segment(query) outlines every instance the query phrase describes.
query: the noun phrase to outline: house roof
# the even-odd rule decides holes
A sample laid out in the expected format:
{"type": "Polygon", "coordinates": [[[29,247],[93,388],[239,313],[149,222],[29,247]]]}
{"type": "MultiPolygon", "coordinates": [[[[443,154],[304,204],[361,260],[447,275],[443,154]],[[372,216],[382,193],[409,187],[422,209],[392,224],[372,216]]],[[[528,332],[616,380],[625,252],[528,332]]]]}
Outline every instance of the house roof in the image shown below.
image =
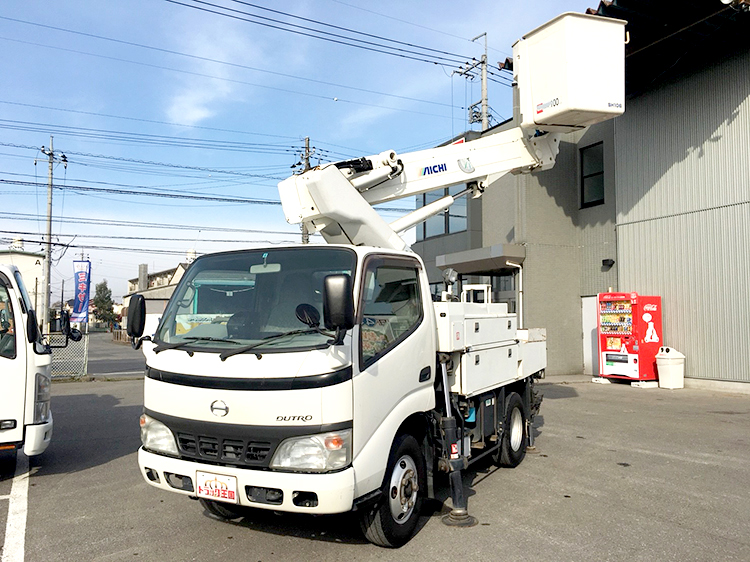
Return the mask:
{"type": "MultiPolygon", "coordinates": [[[[150,279],[158,277],[167,274],[173,274],[181,267],[186,270],[189,265],[188,263],[179,263],[176,267],[158,272],[152,273],[148,273],[148,278],[150,279]]],[[[138,277],[134,278],[128,280],[132,283],[137,283],[139,278],[138,277]]]]}
{"type": "Polygon", "coordinates": [[[644,0],[613,0],[600,2],[598,7],[587,9],[588,13],[627,21],[626,31],[629,35],[629,42],[626,46],[626,92],[629,97],[634,97],[670,80],[741,52],[750,51],[750,0],[735,0],[730,6],[719,0],[682,0],[678,2],[656,2],[644,0]]]}

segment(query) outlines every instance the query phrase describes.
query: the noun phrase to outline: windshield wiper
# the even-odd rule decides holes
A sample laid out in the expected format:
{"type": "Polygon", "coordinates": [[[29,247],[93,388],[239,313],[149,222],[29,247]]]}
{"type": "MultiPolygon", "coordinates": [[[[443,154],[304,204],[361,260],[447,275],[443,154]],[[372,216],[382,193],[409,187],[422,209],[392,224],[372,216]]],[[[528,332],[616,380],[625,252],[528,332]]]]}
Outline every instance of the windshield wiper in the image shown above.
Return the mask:
{"type": "Polygon", "coordinates": [[[289,336],[305,334],[320,333],[324,335],[331,336],[318,328],[309,328],[307,329],[299,329],[286,332],[265,337],[259,342],[230,350],[222,352],[219,357],[224,362],[228,357],[246,352],[264,345],[278,339],[289,336]]]}
{"type": "MultiPolygon", "coordinates": [[[[172,343],[164,343],[160,344],[154,348],[154,353],[158,354],[161,351],[180,348],[197,341],[205,341],[231,343],[237,345],[241,345],[240,343],[234,340],[204,336],[191,336],[184,338],[184,341],[172,343]]],[[[192,351],[187,353],[192,356],[192,351]]]]}

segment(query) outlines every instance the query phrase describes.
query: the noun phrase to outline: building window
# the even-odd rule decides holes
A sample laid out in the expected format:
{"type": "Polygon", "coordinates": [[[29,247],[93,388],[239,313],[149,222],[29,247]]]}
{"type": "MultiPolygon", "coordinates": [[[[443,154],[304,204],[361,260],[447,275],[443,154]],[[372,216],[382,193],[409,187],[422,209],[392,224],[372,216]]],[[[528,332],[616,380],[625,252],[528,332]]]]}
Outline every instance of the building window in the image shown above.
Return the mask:
{"type": "Polygon", "coordinates": [[[603,143],[600,142],[593,145],[580,149],[581,181],[581,208],[604,204],[604,170],[603,143]]]}
{"type": "MultiPolygon", "coordinates": [[[[436,236],[460,232],[467,230],[467,197],[462,197],[455,200],[454,204],[446,210],[428,219],[416,227],[416,237],[418,241],[436,236]]],[[[454,196],[465,189],[465,185],[459,185],[423,194],[416,197],[416,205],[418,209],[450,194],[454,196]]]]}

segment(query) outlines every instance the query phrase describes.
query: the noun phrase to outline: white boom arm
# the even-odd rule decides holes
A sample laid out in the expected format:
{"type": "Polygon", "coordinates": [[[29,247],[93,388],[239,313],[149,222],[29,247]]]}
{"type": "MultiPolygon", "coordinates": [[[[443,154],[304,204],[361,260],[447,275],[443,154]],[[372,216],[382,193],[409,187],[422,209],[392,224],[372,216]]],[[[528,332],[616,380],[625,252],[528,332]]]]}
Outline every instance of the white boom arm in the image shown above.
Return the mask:
{"type": "Polygon", "coordinates": [[[514,79],[517,84],[520,103],[519,127],[489,135],[467,142],[399,155],[392,151],[360,159],[326,165],[282,181],[278,187],[287,222],[306,224],[310,232],[320,232],[327,242],[374,246],[401,250],[407,247],[398,233],[449,207],[454,199],[449,195],[388,225],[374,209],[375,205],[464,183],[473,197],[479,197],[490,182],[503,175],[553,167],[559,148],[559,138],[562,133],[615,117],[624,111],[624,21],[567,12],[527,34],[513,46],[514,79]]]}
{"type": "Polygon", "coordinates": [[[357,160],[332,164],[290,177],[279,184],[279,192],[287,221],[291,223],[305,222],[311,232],[320,232],[328,242],[405,249],[406,245],[397,233],[406,229],[445,209],[453,203],[453,197],[446,197],[388,225],[371,206],[463,183],[469,184],[473,197],[479,197],[487,185],[489,176],[498,177],[507,173],[552,167],[558,150],[559,134],[550,134],[529,139],[519,127],[472,141],[400,155],[392,151],[357,160]]]}

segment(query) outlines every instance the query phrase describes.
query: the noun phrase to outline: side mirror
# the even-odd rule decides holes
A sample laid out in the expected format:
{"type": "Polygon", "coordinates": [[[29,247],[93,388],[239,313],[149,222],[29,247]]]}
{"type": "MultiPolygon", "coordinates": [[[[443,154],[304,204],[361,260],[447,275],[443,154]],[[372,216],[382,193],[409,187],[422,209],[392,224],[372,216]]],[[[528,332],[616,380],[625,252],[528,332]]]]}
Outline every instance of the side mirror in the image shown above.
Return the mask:
{"type": "Polygon", "coordinates": [[[37,323],[37,318],[35,313],[33,309],[29,311],[27,319],[27,338],[29,343],[35,343],[39,338],[39,329],[37,323]]]}
{"type": "Polygon", "coordinates": [[[61,310],[60,321],[60,326],[62,334],[68,339],[74,342],[78,342],[81,341],[83,335],[80,330],[76,329],[72,329],[70,325],[70,316],[69,312],[65,310],[61,310]]]}
{"type": "Polygon", "coordinates": [[[354,302],[352,292],[352,285],[351,276],[344,274],[337,274],[325,277],[324,282],[324,302],[323,306],[324,324],[328,330],[344,331],[351,329],[354,325],[354,302]]]}
{"type": "Polygon", "coordinates": [[[145,299],[142,295],[136,294],[131,296],[128,308],[127,335],[131,338],[140,338],[143,334],[145,326],[146,314],[146,306],[145,299]]]}
{"type": "Polygon", "coordinates": [[[60,331],[65,337],[69,337],[71,332],[70,323],[70,317],[69,313],[65,310],[60,310],[60,331]]]}

